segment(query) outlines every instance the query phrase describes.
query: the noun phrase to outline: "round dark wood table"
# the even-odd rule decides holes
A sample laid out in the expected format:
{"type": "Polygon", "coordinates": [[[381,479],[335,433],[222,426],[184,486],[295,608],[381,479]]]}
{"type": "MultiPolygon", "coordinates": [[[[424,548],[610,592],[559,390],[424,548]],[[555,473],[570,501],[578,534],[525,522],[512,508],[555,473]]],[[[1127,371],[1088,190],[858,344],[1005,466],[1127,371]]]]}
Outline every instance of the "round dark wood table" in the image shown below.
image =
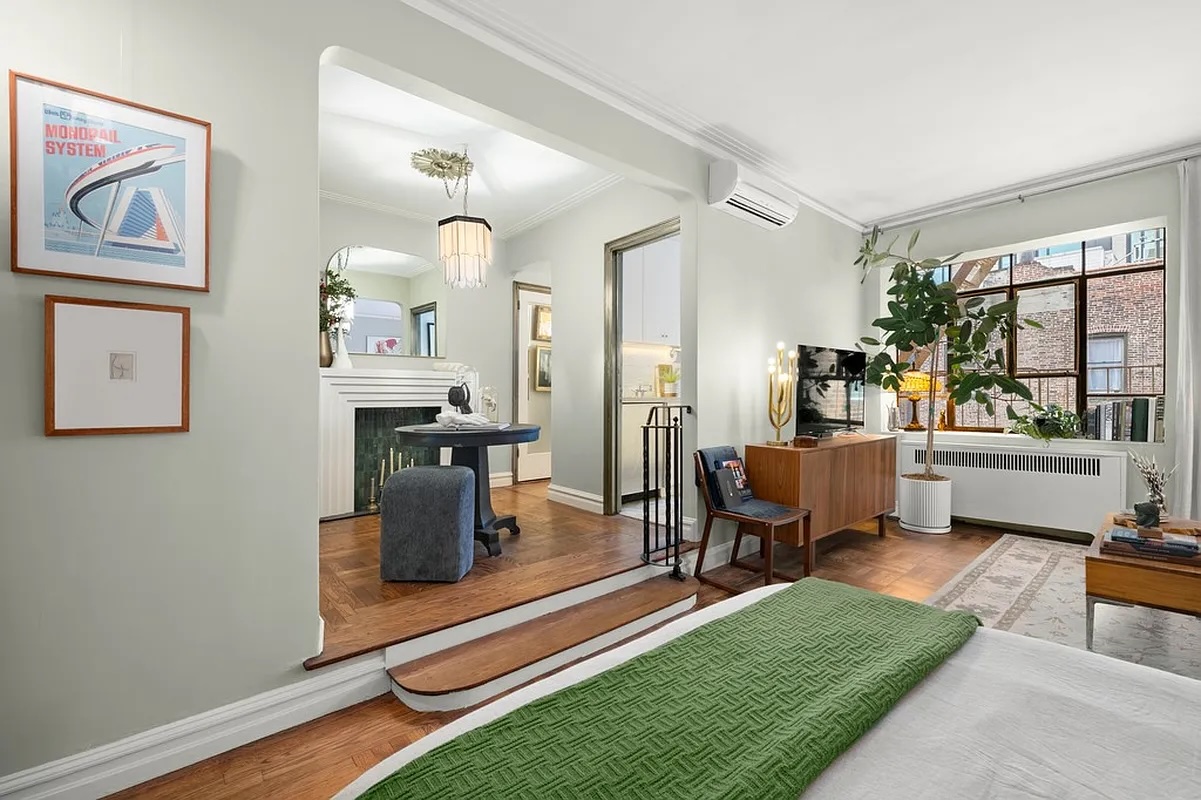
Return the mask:
{"type": "Polygon", "coordinates": [[[508,529],[513,536],[521,533],[515,515],[497,516],[491,505],[488,447],[532,442],[539,438],[541,426],[530,424],[514,424],[504,429],[438,428],[427,426],[405,426],[394,429],[401,445],[451,448],[451,464],[470,468],[475,473],[475,538],[484,545],[491,557],[501,554],[498,528],[508,529]]]}

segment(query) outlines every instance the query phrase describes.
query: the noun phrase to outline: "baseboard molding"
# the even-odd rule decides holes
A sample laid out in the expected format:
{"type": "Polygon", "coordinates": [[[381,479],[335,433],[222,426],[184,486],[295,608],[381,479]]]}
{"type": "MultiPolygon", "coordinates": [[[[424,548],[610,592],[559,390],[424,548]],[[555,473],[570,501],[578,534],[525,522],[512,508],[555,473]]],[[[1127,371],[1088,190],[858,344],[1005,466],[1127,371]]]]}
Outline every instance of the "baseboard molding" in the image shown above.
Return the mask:
{"type": "Polygon", "coordinates": [[[513,472],[509,472],[491,472],[489,478],[490,488],[499,488],[511,486],[514,482],[513,472]]]}
{"type": "Polygon", "coordinates": [[[307,679],[168,724],[90,750],[0,778],[0,798],[7,800],[91,800],[125,789],[332,712],[389,692],[390,682],[384,669],[382,653],[374,653],[335,667],[327,668],[307,679]]]}
{"type": "Polygon", "coordinates": [[[547,499],[552,502],[556,502],[594,513],[599,514],[604,514],[604,502],[602,496],[566,487],[556,485],[552,483],[548,488],[547,499]]]}
{"type": "MultiPolygon", "coordinates": [[[[707,571],[729,563],[733,547],[733,537],[730,540],[722,543],[711,544],[705,555],[705,569],[707,571]]],[[[745,536],[740,549],[740,558],[758,554],[759,541],[758,537],[745,536]]],[[[699,549],[685,554],[682,559],[685,571],[690,575],[695,568],[696,560],[699,555],[699,549]]]]}

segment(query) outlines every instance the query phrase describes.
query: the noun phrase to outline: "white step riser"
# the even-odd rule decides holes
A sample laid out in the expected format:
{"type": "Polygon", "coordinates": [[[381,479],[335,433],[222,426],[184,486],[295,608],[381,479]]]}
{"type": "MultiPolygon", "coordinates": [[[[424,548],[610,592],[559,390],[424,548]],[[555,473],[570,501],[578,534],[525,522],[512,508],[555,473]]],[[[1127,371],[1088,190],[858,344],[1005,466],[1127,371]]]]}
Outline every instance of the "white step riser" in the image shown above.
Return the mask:
{"type": "Polygon", "coordinates": [[[606,578],[437,632],[408,640],[386,648],[384,652],[384,663],[386,669],[459,645],[531,620],[549,613],[580,604],[637,584],[666,572],[665,568],[648,565],[614,575],[606,578]]]}
{"type": "Polygon", "coordinates": [[[409,692],[393,682],[392,693],[407,706],[419,712],[447,711],[467,708],[484,702],[525,683],[606,648],[690,610],[695,606],[697,596],[693,595],[653,613],[509,674],[472,689],[440,695],[423,695],[409,692]]]}

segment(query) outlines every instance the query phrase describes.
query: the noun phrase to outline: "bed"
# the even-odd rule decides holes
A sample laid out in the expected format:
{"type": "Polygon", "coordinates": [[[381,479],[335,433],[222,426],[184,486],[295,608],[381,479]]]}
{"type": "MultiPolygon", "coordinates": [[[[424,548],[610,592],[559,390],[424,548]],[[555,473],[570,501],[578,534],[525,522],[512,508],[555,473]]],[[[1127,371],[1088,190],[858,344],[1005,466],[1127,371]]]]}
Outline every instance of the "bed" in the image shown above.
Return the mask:
{"type": "MultiPolygon", "coordinates": [[[[1201,682],[1079,650],[981,627],[885,712],[883,717],[824,768],[802,793],[807,800],[858,798],[1064,798],[1201,798],[1201,682]]],[[[546,702],[561,690],[602,679],[602,675],[679,639],[790,588],[787,584],[760,588],[686,616],[640,638],[514,692],[451,723],[388,758],[359,777],[336,796],[336,800],[355,798],[430,752],[488,724],[510,718],[526,705],[546,702]]],[[[684,787],[683,796],[706,797],[724,796],[695,787],[684,787]]],[[[681,693],[691,690],[686,679],[679,680],[681,693]]],[[[444,747],[419,764],[441,757],[444,747]]],[[[619,796],[600,790],[592,796],[619,796]]],[[[385,796],[408,797],[407,790],[385,796]]]]}

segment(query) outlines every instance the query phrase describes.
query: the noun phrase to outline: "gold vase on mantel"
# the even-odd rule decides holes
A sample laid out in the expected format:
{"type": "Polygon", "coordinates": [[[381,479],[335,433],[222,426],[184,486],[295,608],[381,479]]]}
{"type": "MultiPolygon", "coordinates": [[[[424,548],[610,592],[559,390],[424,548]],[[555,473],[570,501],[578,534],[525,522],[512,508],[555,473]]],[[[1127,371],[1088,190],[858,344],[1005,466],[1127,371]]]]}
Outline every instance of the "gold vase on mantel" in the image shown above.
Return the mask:
{"type": "Polygon", "coordinates": [[[319,331],[319,366],[323,368],[330,367],[333,361],[333,355],[329,333],[328,331],[319,331]]]}

